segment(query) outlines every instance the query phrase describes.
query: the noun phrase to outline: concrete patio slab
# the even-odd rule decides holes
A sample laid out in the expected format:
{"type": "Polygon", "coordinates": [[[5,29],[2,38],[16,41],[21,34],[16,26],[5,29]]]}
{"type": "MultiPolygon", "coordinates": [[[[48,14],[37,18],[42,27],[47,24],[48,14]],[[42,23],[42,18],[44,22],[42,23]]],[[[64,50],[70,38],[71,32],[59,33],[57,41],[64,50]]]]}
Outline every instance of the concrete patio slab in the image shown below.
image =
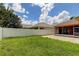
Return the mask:
{"type": "Polygon", "coordinates": [[[46,37],[58,40],[66,41],[79,44],[79,38],[67,37],[62,36],[50,35],[45,35],[47,36],[43,36],[41,37],[46,37]]]}

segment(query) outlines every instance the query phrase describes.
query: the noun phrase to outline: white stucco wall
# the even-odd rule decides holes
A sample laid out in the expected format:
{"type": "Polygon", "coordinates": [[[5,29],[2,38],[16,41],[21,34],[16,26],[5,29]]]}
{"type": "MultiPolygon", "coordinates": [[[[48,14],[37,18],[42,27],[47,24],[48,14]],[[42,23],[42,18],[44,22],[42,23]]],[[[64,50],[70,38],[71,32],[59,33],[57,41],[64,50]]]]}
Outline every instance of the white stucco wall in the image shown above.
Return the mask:
{"type": "MultiPolygon", "coordinates": [[[[23,29],[11,28],[3,28],[3,31],[2,29],[3,32],[2,33],[3,37],[2,35],[3,38],[7,37],[11,37],[24,36],[37,35],[45,35],[54,34],[54,33],[53,29],[23,29]]],[[[0,30],[1,30],[1,29],[0,28],[0,30]]],[[[0,35],[1,35],[1,34],[0,33],[0,35]]]]}

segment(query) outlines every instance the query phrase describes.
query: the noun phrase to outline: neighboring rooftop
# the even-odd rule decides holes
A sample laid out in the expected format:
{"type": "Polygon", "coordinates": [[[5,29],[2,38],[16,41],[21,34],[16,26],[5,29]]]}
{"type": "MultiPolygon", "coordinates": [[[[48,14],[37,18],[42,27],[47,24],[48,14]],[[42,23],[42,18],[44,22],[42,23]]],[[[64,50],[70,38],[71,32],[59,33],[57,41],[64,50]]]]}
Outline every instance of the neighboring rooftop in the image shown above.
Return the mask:
{"type": "Polygon", "coordinates": [[[23,24],[23,28],[35,29],[38,28],[44,29],[45,28],[53,28],[55,26],[51,25],[47,24],[48,23],[41,22],[40,23],[33,25],[29,25],[23,24]]]}
{"type": "Polygon", "coordinates": [[[41,22],[35,25],[33,26],[38,27],[53,27],[53,26],[43,22],[41,22]]]}
{"type": "Polygon", "coordinates": [[[31,28],[33,25],[22,24],[23,28],[31,28]]]}

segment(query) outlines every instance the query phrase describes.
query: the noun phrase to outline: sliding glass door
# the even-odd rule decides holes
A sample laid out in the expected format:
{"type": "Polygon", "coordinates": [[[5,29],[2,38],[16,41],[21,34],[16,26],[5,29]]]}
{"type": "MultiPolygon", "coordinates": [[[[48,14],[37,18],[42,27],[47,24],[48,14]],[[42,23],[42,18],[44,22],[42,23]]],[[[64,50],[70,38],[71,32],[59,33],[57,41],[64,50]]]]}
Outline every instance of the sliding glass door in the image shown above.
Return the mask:
{"type": "Polygon", "coordinates": [[[68,34],[68,28],[64,27],[66,28],[63,28],[63,32],[62,30],[63,34],[68,34]]]}

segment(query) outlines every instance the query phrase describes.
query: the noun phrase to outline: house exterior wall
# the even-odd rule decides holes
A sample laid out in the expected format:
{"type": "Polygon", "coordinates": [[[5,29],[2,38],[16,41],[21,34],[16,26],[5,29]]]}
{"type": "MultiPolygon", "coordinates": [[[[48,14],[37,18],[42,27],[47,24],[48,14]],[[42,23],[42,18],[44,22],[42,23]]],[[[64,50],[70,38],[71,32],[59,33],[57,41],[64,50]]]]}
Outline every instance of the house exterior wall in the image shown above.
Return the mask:
{"type": "Polygon", "coordinates": [[[79,32],[75,32],[75,28],[79,28],[79,26],[75,27],[77,26],[69,26],[65,27],[56,27],[56,31],[55,29],[56,34],[65,34],[63,31],[64,28],[67,28],[68,29],[67,34],[70,35],[79,36],[79,32]],[[62,33],[59,32],[60,29],[62,33]]]}
{"type": "Polygon", "coordinates": [[[74,31],[73,26],[72,26],[67,28],[69,29],[68,32],[70,35],[73,35],[73,29],[74,31]]]}

